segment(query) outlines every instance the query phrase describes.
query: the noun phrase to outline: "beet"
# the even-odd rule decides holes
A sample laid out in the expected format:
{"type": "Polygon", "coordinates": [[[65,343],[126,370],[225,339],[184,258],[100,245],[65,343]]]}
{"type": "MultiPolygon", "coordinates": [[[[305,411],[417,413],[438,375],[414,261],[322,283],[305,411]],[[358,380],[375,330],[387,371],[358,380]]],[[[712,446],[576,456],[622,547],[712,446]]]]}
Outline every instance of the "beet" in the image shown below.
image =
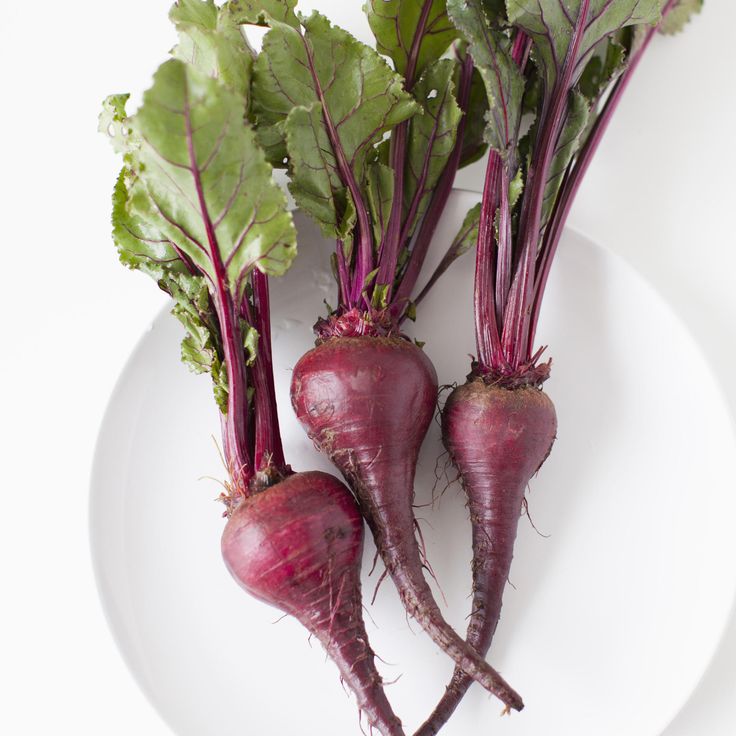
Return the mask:
{"type": "Polygon", "coordinates": [[[326,473],[313,471],[295,474],[261,492],[244,499],[231,515],[223,532],[222,553],[228,569],[241,586],[253,596],[293,616],[315,636],[338,666],[342,678],[356,695],[359,707],[366,714],[369,724],[385,736],[403,736],[404,732],[385,695],[368,640],[362,613],[360,572],[363,544],[363,522],[352,495],[340,481],[326,473]]]}
{"type": "MultiPolygon", "coordinates": [[[[487,383],[481,378],[475,378],[453,390],[445,405],[442,416],[443,441],[460,475],[467,497],[472,527],[473,563],[473,599],[466,640],[483,657],[488,651],[500,617],[503,593],[508,577],[513,555],[513,550],[526,487],[551,451],[557,428],[555,409],[547,394],[533,386],[507,388],[487,383]]],[[[427,721],[417,732],[415,736],[433,736],[450,717],[473,681],[457,668],[444,695],[427,721]]]]}
{"type": "Polygon", "coordinates": [[[423,574],[423,563],[415,534],[415,520],[412,507],[415,470],[420,447],[434,414],[437,394],[437,377],[431,362],[420,348],[402,337],[329,337],[303,356],[295,367],[292,380],[292,403],[300,421],[320,451],[324,452],[340,470],[353,490],[372,533],[387,570],[397,587],[406,610],[462,669],[510,707],[520,710],[524,706],[521,698],[445,621],[423,574]]]}

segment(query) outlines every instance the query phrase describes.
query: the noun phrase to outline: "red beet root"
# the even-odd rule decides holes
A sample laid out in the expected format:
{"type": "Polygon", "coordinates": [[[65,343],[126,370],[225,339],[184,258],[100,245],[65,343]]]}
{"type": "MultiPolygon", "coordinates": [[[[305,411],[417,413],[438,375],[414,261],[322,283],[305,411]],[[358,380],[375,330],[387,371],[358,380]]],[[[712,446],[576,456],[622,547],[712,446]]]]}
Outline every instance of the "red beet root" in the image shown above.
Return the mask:
{"type": "Polygon", "coordinates": [[[340,670],[341,676],[355,694],[360,708],[366,715],[371,726],[385,736],[403,736],[401,722],[394,714],[383,690],[381,678],[375,667],[373,653],[369,645],[362,615],[360,572],[363,543],[363,522],[353,497],[341,482],[326,473],[306,472],[292,475],[264,491],[244,499],[231,515],[222,536],[222,551],[225,562],[232,575],[248,593],[298,619],[323,645],[340,670]]]}
{"type": "Polygon", "coordinates": [[[386,568],[397,586],[406,609],[461,669],[512,708],[519,710],[524,706],[521,699],[505,682],[445,621],[423,574],[420,552],[415,536],[415,522],[412,508],[414,476],[419,450],[433,416],[437,393],[437,378],[432,364],[423,352],[412,343],[399,337],[331,337],[302,357],[295,368],[292,381],[292,403],[299,419],[318,448],[330,457],[351,485],[373,534],[386,568]]]}
{"type": "MultiPolygon", "coordinates": [[[[557,425],[554,407],[548,396],[538,388],[527,386],[511,389],[486,384],[480,377],[454,389],[446,402],[442,422],[444,442],[459,472],[468,498],[473,536],[473,605],[466,640],[482,657],[488,652],[500,615],[503,593],[510,569],[518,522],[527,485],[551,451],[557,425]]],[[[445,694],[430,717],[415,736],[433,736],[450,717],[473,681],[457,668],[445,694]]]]}

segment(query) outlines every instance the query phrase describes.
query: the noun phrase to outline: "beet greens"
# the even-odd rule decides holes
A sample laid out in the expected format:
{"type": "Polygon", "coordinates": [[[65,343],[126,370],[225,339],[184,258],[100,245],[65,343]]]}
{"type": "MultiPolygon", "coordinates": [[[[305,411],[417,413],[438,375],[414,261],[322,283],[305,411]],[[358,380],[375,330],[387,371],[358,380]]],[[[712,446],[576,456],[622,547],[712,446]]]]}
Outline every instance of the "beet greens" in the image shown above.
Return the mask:
{"type": "MultiPolygon", "coordinates": [[[[474,314],[477,355],[466,383],[453,390],[444,407],[442,419],[443,441],[458,470],[467,495],[473,531],[473,603],[466,640],[483,656],[488,651],[497,625],[526,486],[550,453],[558,425],[553,404],[540,388],[550,373],[551,362],[540,363],[543,349],[535,349],[535,334],[549,271],[575,194],[634,70],[657,30],[675,32],[703,2],[688,0],[509,0],[505,3],[479,0],[448,0],[448,14],[468,44],[468,51],[485,84],[489,102],[486,135],[490,150],[481,204],[469,211],[460,233],[419,297],[418,302],[457,256],[477,243],[474,291],[474,314]]],[[[436,709],[417,735],[434,735],[449,718],[472,681],[458,668],[436,709]]]]}
{"type": "Polygon", "coordinates": [[[277,416],[271,348],[268,276],[282,276],[296,255],[296,235],[284,192],[272,179],[272,169],[248,119],[254,54],[230,14],[205,0],[179,0],[170,13],[181,37],[173,58],[159,67],[138,111],[130,117],[125,110],[127,95],[114,95],[105,101],[99,124],[125,162],[113,195],[113,236],[123,264],[148,274],[175,300],[173,312],[188,332],[182,343],[182,359],[197,373],[210,373],[221,418],[223,446],[228,476],[222,496],[228,519],[223,533],[222,551],[227,567],[244,590],[294,616],[323,643],[372,726],[386,736],[403,736],[402,727],[386,698],[363,622],[360,584],[363,526],[358,507],[348,489],[331,475],[313,472],[295,473],[285,461],[277,416]]]}
{"type": "Polygon", "coordinates": [[[461,43],[444,59],[458,37],[442,1],[373,0],[365,9],[380,52],[392,59],[394,71],[379,54],[315,12],[307,17],[295,14],[295,3],[284,0],[232,0],[228,6],[237,23],[268,25],[269,29],[254,67],[253,112],[259,135],[273,165],[288,167],[291,191],[298,205],[318,223],[324,235],[337,241],[332,267],[339,287],[337,308],[328,317],[333,321],[350,313],[370,331],[385,333],[396,330],[396,320],[413,312],[410,298],[434,231],[448,197],[457,168],[478,158],[485,150],[480,126],[466,123],[465,113],[472,102],[481,115],[484,103],[480,81],[461,43]]]}

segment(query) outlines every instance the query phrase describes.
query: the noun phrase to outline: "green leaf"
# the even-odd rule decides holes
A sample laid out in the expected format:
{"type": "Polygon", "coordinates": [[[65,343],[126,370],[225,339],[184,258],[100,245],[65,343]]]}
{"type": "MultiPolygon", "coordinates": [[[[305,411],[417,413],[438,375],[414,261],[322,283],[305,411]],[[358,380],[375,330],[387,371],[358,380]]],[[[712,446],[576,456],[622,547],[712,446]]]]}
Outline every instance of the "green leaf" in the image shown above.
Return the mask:
{"type": "Polygon", "coordinates": [[[457,129],[462,113],[454,97],[457,62],[448,58],[435,62],[427,68],[413,89],[415,99],[424,107],[424,114],[413,117],[409,124],[407,152],[407,163],[404,181],[404,217],[408,218],[410,207],[415,213],[412,222],[408,223],[410,233],[425,212],[435,187],[455,146],[457,129]]]}
{"type": "Polygon", "coordinates": [[[337,163],[323,120],[322,105],[315,103],[308,108],[298,106],[292,110],[285,123],[287,149],[291,151],[290,164],[292,171],[289,189],[298,205],[316,221],[326,238],[345,238],[352,229],[355,219],[355,212],[347,190],[339,174],[337,163]]]}
{"type": "Polygon", "coordinates": [[[216,320],[213,322],[215,312],[210,301],[208,289],[203,277],[193,275],[181,274],[177,276],[166,276],[160,284],[176,301],[171,313],[186,327],[187,335],[182,343],[182,360],[197,374],[217,372],[222,359],[217,342],[216,320]]]}
{"type": "Polygon", "coordinates": [[[264,151],[267,161],[275,168],[286,168],[288,164],[288,152],[286,146],[286,140],[285,119],[272,125],[263,125],[259,126],[255,129],[257,142],[264,151]]]}
{"type": "Polygon", "coordinates": [[[313,13],[296,28],[273,20],[254,70],[254,109],[260,125],[273,126],[284,120],[292,180],[291,191],[298,205],[315,217],[325,234],[331,237],[344,237],[355,207],[351,197],[343,192],[348,184],[347,175],[359,183],[364,181],[367,162],[373,158],[375,146],[392,127],[415,114],[419,109],[412,97],[404,91],[401,80],[378,54],[317,13],[313,13]]]}
{"type": "Polygon", "coordinates": [[[374,231],[374,243],[381,243],[386,232],[390,215],[393,200],[394,184],[394,174],[392,169],[379,160],[369,165],[367,173],[367,199],[374,231]]]}
{"type": "Polygon", "coordinates": [[[254,53],[248,44],[239,26],[225,9],[218,9],[212,0],[177,0],[170,12],[169,17],[174,24],[179,35],[179,43],[172,51],[174,57],[186,62],[208,76],[219,79],[225,84],[244,98],[248,97],[254,53]]]}
{"type": "Polygon", "coordinates": [[[374,269],[366,275],[363,285],[363,290],[367,290],[374,281],[378,273],[378,269],[374,269]]]}
{"type": "Polygon", "coordinates": [[[250,366],[254,363],[257,356],[258,343],[260,335],[255,328],[248,324],[244,319],[240,321],[241,332],[243,339],[243,345],[247,358],[246,365],[250,366]]]}
{"type": "Polygon", "coordinates": [[[405,76],[411,59],[414,66],[411,82],[418,78],[427,66],[441,57],[447,50],[457,36],[457,32],[448,19],[445,0],[368,0],[364,8],[372,31],[377,42],[378,51],[392,59],[396,70],[405,76]],[[428,4],[427,15],[422,28],[421,22],[423,13],[428,4]],[[416,33],[422,33],[414,53],[416,33]]]}
{"type": "Polygon", "coordinates": [[[373,307],[380,310],[385,309],[388,305],[388,284],[376,284],[373,289],[371,303],[373,307]]]}
{"type": "Polygon", "coordinates": [[[624,70],[626,63],[626,49],[614,37],[599,45],[585,67],[578,86],[580,92],[592,102],[597,102],[614,79],[624,70]]]}
{"type": "Polygon", "coordinates": [[[218,337],[218,326],[216,314],[210,300],[208,289],[203,277],[186,275],[165,278],[160,284],[177,301],[171,312],[185,326],[186,334],[181,344],[181,359],[192,371],[199,374],[207,373],[211,375],[216,403],[223,414],[227,413],[227,401],[228,391],[227,374],[218,337]]]}
{"type": "Polygon", "coordinates": [[[448,252],[448,256],[451,256],[451,260],[458,258],[471,249],[475,247],[478,237],[481,208],[481,203],[477,203],[467,213],[460,228],[453,241],[448,252]]]}
{"type": "Polygon", "coordinates": [[[299,27],[299,21],[294,11],[298,0],[231,0],[224,7],[236,23],[262,25],[268,24],[269,19],[285,23],[295,28],[299,27]]]}
{"type": "Polygon", "coordinates": [[[683,30],[686,24],[691,20],[693,15],[701,12],[703,5],[703,0],[679,0],[665,17],[659,29],[661,33],[668,35],[673,35],[683,30]]]}
{"type": "Polygon", "coordinates": [[[153,208],[143,183],[134,172],[126,167],[120,173],[113,192],[113,209],[112,213],[113,239],[118,250],[121,262],[130,268],[142,270],[156,280],[161,279],[165,273],[188,271],[186,264],[180,257],[170,239],[164,235],[158,227],[158,215],[153,208]],[[138,212],[133,211],[132,204],[134,200],[138,200],[138,212]],[[145,214],[139,214],[147,207],[145,214]]]}
{"type": "Polygon", "coordinates": [[[629,47],[635,40],[635,32],[647,26],[637,26],[624,29],[599,45],[583,71],[577,89],[588,99],[590,109],[585,130],[580,135],[580,143],[584,142],[590,134],[597,118],[599,105],[606,92],[625,69],[630,55],[629,47]]]}
{"type": "Polygon", "coordinates": [[[512,211],[522,195],[524,187],[524,179],[523,170],[520,166],[515,175],[509,184],[509,209],[512,211]]]}
{"type": "Polygon", "coordinates": [[[452,20],[468,42],[468,50],[485,83],[490,108],[485,133],[486,142],[506,160],[512,155],[519,132],[525,83],[523,75],[511,57],[509,38],[500,30],[493,27],[481,0],[448,0],[448,12],[452,20]]]}
{"type": "Polygon", "coordinates": [[[506,6],[506,0],[483,0],[484,9],[489,19],[494,23],[498,25],[503,25],[507,23],[506,6]]]}
{"type": "Polygon", "coordinates": [[[488,100],[483,79],[476,67],[472,75],[469,99],[464,131],[461,156],[459,166],[464,167],[482,158],[487,150],[487,144],[485,138],[486,119],[488,112],[488,100]]]}
{"type": "Polygon", "coordinates": [[[226,412],[227,396],[227,382],[221,350],[218,346],[218,324],[204,277],[193,274],[184,256],[178,252],[175,244],[160,231],[160,215],[155,209],[142,180],[131,167],[135,165],[135,154],[142,141],[133,131],[125,111],[126,94],[107,98],[100,119],[100,129],[112,138],[115,150],[125,154],[126,165],[120,172],[113,191],[112,208],[113,238],[122,263],[132,269],[140,270],[154,279],[176,302],[171,312],[185,326],[186,334],[181,346],[181,358],[194,372],[212,374],[216,399],[221,410],[226,412]]]}
{"type": "Polygon", "coordinates": [[[125,108],[130,94],[115,94],[107,97],[103,102],[103,108],[98,119],[98,131],[109,138],[116,153],[125,153],[139,145],[137,139],[132,133],[125,108]]]}
{"type": "Polygon", "coordinates": [[[654,24],[659,20],[664,0],[591,0],[586,18],[580,18],[583,0],[507,0],[508,20],[532,37],[534,48],[534,59],[545,82],[545,97],[549,98],[565,69],[569,75],[568,90],[575,85],[597,45],[608,36],[627,26],[639,24],[654,24]]]}
{"type": "Polygon", "coordinates": [[[192,262],[214,284],[218,283],[218,269],[224,269],[228,288],[237,305],[242,298],[249,273],[256,268],[267,274],[280,275],[288,268],[295,254],[295,232],[284,194],[271,178],[271,168],[256,144],[254,133],[243,123],[244,101],[240,96],[180,60],[171,60],[162,65],[154,76],[154,86],[144,94],[143,105],[131,121],[132,128],[142,139],[141,147],[135,154],[138,177],[143,181],[149,202],[142,196],[132,197],[132,214],[153,223],[156,230],[192,262]]]}
{"type": "Polygon", "coordinates": [[[171,313],[185,326],[186,334],[181,344],[181,359],[196,373],[211,373],[217,405],[224,414],[227,409],[227,375],[218,336],[218,321],[204,277],[191,273],[184,260],[179,257],[171,242],[158,231],[153,223],[158,218],[143,184],[131,170],[124,168],[119,175],[113,194],[113,238],[123,263],[133,269],[140,270],[154,279],[176,302],[171,313]],[[133,213],[131,205],[136,200],[139,213],[146,205],[150,208],[147,218],[133,213]]]}
{"type": "Polygon", "coordinates": [[[546,181],[543,201],[541,226],[544,227],[550,216],[565,173],[569,164],[579,147],[582,135],[586,129],[589,117],[589,110],[587,98],[578,92],[573,92],[570,96],[565,124],[557,143],[546,181]]]}
{"type": "MultiPolygon", "coordinates": [[[[186,330],[186,334],[181,344],[181,360],[196,374],[210,373],[216,382],[220,380],[222,360],[213,346],[211,333],[200,320],[198,315],[192,312],[190,305],[179,303],[172,308],[172,313],[182,324],[186,330]]],[[[221,396],[227,397],[227,385],[225,384],[218,393],[221,396]]],[[[227,403],[226,398],[221,407],[222,412],[226,412],[227,403]]],[[[203,285],[206,293],[206,285],[203,285]]]]}

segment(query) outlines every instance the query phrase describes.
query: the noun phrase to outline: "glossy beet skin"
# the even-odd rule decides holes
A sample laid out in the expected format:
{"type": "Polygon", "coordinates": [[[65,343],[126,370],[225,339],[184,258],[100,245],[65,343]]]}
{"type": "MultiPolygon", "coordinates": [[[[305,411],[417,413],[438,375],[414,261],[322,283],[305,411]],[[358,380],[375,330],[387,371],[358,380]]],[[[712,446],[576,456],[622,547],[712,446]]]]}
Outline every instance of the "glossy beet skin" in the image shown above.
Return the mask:
{"type": "Polygon", "coordinates": [[[360,572],[363,544],[363,522],[352,495],[339,480],[321,471],[293,474],[274,486],[243,500],[228,520],[222,536],[222,553],[228,569],[241,586],[253,596],[297,618],[323,645],[338,667],[343,680],[355,694],[360,708],[366,715],[370,724],[384,736],[403,736],[401,722],[394,714],[383,690],[382,680],[374,665],[374,654],[369,645],[362,614],[360,572]]]}
{"type": "MultiPolygon", "coordinates": [[[[525,491],[530,480],[550,453],[557,429],[555,409],[549,397],[540,389],[530,386],[509,389],[487,384],[480,377],[454,389],[446,402],[442,417],[443,440],[460,474],[467,497],[472,526],[473,564],[473,600],[466,641],[483,657],[488,651],[500,617],[503,593],[512,561],[513,549],[525,491]]],[[[433,736],[450,717],[472,681],[461,670],[456,670],[446,692],[433,713],[415,736],[433,736]]]]}
{"type": "Polygon", "coordinates": [[[431,362],[417,346],[403,338],[364,337],[331,337],[303,356],[295,367],[292,382],[292,403],[299,419],[318,448],[330,457],[348,481],[358,500],[388,572],[396,584],[406,609],[458,666],[511,707],[520,710],[523,706],[521,699],[505,682],[445,621],[423,574],[423,563],[415,535],[415,521],[412,508],[415,471],[420,447],[434,414],[437,394],[437,377],[431,362]]]}

